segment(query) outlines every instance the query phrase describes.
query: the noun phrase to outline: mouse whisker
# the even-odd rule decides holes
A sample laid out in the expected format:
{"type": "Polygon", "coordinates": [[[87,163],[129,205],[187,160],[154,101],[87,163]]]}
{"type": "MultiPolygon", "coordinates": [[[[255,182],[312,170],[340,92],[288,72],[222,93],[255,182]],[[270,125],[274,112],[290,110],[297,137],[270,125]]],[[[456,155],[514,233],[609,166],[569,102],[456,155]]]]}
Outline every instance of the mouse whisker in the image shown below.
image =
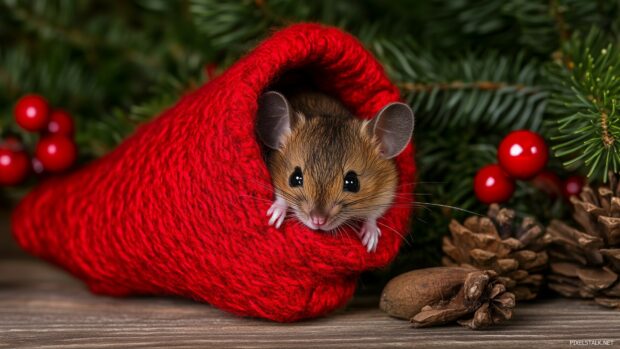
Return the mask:
{"type": "Polygon", "coordinates": [[[298,220],[294,220],[293,223],[298,227],[305,227],[305,225],[304,225],[298,220]]]}
{"type": "Polygon", "coordinates": [[[396,197],[407,197],[411,195],[416,196],[428,196],[437,195],[436,193],[426,192],[411,192],[405,191],[407,192],[397,192],[393,193],[393,196],[396,197]]]}
{"type": "Polygon", "coordinates": [[[274,201],[272,200],[271,200],[255,196],[242,194],[241,193],[240,197],[247,198],[251,198],[256,200],[261,201],[272,203],[274,201]]]}
{"type": "Polygon", "coordinates": [[[382,196],[385,194],[374,194],[372,195],[368,195],[363,197],[356,200],[353,200],[349,202],[346,202],[342,205],[345,207],[351,206],[357,204],[361,202],[368,201],[382,196]]]}
{"type": "Polygon", "coordinates": [[[459,211],[478,216],[482,216],[481,214],[465,209],[459,207],[443,204],[424,202],[419,202],[415,201],[411,204],[422,206],[429,206],[447,208],[453,209],[459,211]]]}
{"type": "MultiPolygon", "coordinates": [[[[393,232],[403,240],[408,246],[412,246],[411,244],[404,235],[393,228],[384,223],[377,221],[377,224],[388,229],[393,232]]],[[[364,225],[365,219],[361,218],[355,218],[355,217],[348,220],[350,222],[356,222],[364,225]]],[[[348,226],[352,227],[351,225],[348,226]]]]}
{"type": "Polygon", "coordinates": [[[271,186],[272,183],[269,180],[269,182],[258,179],[256,177],[252,177],[250,178],[246,178],[243,180],[251,180],[253,182],[266,185],[271,186]]]}
{"type": "Polygon", "coordinates": [[[409,185],[432,184],[445,184],[448,182],[442,181],[415,181],[411,182],[399,183],[399,187],[401,185],[409,185]]]}
{"type": "MultiPolygon", "coordinates": [[[[280,196],[287,200],[289,203],[292,202],[299,201],[300,199],[293,194],[290,193],[285,191],[281,191],[276,194],[276,195],[280,196]]],[[[274,188],[265,186],[265,188],[272,190],[274,188]]],[[[302,196],[305,200],[305,193],[302,193],[302,196]]]]}
{"type": "MultiPolygon", "coordinates": [[[[350,228],[351,229],[356,232],[357,231],[357,227],[355,227],[348,222],[350,221],[344,221],[341,226],[343,225],[350,228]]],[[[342,235],[346,236],[349,241],[351,241],[351,238],[349,234],[344,234],[342,235]]]]}
{"type": "Polygon", "coordinates": [[[411,247],[412,246],[411,244],[404,235],[393,228],[384,223],[378,221],[377,224],[388,229],[396,234],[401,238],[402,238],[405,243],[409,246],[411,247]]]}
{"type": "Polygon", "coordinates": [[[265,189],[269,189],[267,190],[272,191],[274,190],[272,183],[269,183],[261,181],[251,178],[246,178],[245,180],[253,183],[256,184],[265,189]]]}
{"type": "Polygon", "coordinates": [[[419,207],[428,209],[428,206],[435,207],[439,207],[452,209],[467,213],[474,215],[481,216],[481,215],[475,212],[469,210],[454,206],[444,204],[432,203],[428,202],[412,201],[414,202],[397,203],[385,204],[381,204],[373,205],[372,209],[370,208],[358,208],[350,207],[350,203],[346,210],[356,212],[364,212],[370,210],[372,213],[374,208],[406,207],[419,207]]]}
{"type": "MultiPolygon", "coordinates": [[[[272,184],[271,183],[267,183],[251,178],[247,178],[247,180],[253,182],[258,185],[264,188],[264,189],[268,189],[270,192],[274,192],[274,188],[272,184]]],[[[280,192],[276,194],[279,195],[283,197],[283,198],[290,199],[287,201],[292,201],[296,198],[292,195],[293,194],[283,191],[280,192]]]]}
{"type": "Polygon", "coordinates": [[[418,216],[414,217],[416,218],[416,220],[428,225],[429,223],[420,217],[416,217],[418,216]]]}
{"type": "Polygon", "coordinates": [[[300,200],[299,198],[292,194],[287,192],[282,191],[277,194],[287,200],[292,207],[292,203],[296,202],[300,200]]]}
{"type": "Polygon", "coordinates": [[[335,228],[334,231],[336,233],[335,235],[339,238],[341,238],[347,235],[347,234],[344,233],[344,228],[341,226],[339,226],[335,228]]]}

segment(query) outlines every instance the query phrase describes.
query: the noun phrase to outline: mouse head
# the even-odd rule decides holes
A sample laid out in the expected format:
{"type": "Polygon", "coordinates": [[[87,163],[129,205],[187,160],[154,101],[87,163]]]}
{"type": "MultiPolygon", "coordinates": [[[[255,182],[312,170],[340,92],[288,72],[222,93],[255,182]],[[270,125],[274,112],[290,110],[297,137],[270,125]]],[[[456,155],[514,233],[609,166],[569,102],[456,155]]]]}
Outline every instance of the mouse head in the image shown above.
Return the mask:
{"type": "Polygon", "coordinates": [[[386,106],[371,120],[364,121],[345,115],[339,116],[305,115],[292,109],[286,98],[277,92],[267,92],[260,97],[259,104],[257,130],[259,137],[264,144],[273,150],[268,158],[268,165],[277,195],[285,199],[299,220],[311,229],[333,230],[345,223],[380,217],[392,203],[398,181],[398,173],[392,159],[403,151],[411,137],[414,124],[413,111],[404,103],[392,103],[386,106]]]}

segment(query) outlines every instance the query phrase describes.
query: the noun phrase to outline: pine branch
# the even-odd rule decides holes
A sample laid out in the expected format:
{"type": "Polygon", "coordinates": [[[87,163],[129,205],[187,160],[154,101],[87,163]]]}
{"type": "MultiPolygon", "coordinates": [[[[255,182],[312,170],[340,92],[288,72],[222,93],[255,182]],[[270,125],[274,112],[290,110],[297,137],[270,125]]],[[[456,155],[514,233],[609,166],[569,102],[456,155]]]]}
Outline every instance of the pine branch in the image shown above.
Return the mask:
{"type": "Polygon", "coordinates": [[[620,169],[620,81],[620,46],[618,41],[611,41],[598,30],[592,30],[587,36],[576,35],[564,47],[563,56],[568,58],[560,63],[550,64],[547,68],[550,86],[553,92],[550,103],[550,113],[556,116],[553,129],[554,150],[556,155],[565,159],[565,166],[572,168],[586,166],[589,177],[606,182],[608,170],[612,170],[617,173],[620,169]]]}
{"type": "Polygon", "coordinates": [[[563,44],[570,39],[571,34],[570,34],[568,26],[564,17],[565,8],[562,7],[559,0],[549,0],[549,8],[551,17],[554,19],[556,31],[557,31],[560,43],[563,44]]]}
{"type": "Polygon", "coordinates": [[[54,103],[79,110],[85,107],[101,107],[104,99],[102,89],[95,81],[85,66],[75,62],[71,62],[70,53],[59,47],[42,47],[45,54],[45,60],[35,60],[30,52],[20,48],[14,48],[9,51],[0,50],[0,104],[3,108],[0,118],[11,115],[10,109],[17,98],[26,93],[45,91],[46,96],[54,103]]]}
{"type": "Polygon", "coordinates": [[[412,21],[406,15],[412,11],[413,4],[408,5],[404,13],[401,8],[402,3],[395,1],[369,0],[322,0],[301,2],[288,0],[244,0],[232,2],[223,2],[215,0],[191,0],[190,13],[197,28],[212,44],[215,49],[223,52],[225,57],[222,61],[228,62],[232,60],[231,56],[239,56],[255,45],[258,40],[264,37],[275,28],[279,28],[298,22],[318,22],[340,27],[357,36],[363,41],[367,42],[378,33],[398,35],[410,31],[412,21]]]}
{"type": "Polygon", "coordinates": [[[516,84],[512,85],[504,82],[484,81],[476,81],[470,82],[455,81],[447,83],[426,83],[428,84],[407,82],[398,84],[399,88],[407,93],[414,93],[431,92],[435,90],[444,91],[472,90],[487,91],[497,91],[501,89],[509,88],[518,91],[525,89],[527,87],[522,84],[516,84]]]}
{"type": "Polygon", "coordinates": [[[597,25],[607,32],[614,31],[612,20],[620,14],[620,5],[614,0],[591,1],[587,0],[508,0],[504,1],[470,0],[459,1],[443,0],[436,0],[428,11],[431,15],[426,24],[426,31],[424,36],[437,46],[452,49],[459,47],[473,47],[482,41],[486,47],[500,49],[505,52],[513,50],[516,44],[523,49],[539,54],[543,57],[558,49],[563,41],[569,37],[572,31],[587,30],[593,25],[597,25]],[[464,33],[462,35],[452,35],[456,32],[464,33]]]}
{"type": "Polygon", "coordinates": [[[547,93],[540,82],[540,65],[535,59],[526,60],[526,56],[522,53],[513,58],[500,55],[493,51],[467,52],[456,58],[445,57],[440,50],[420,47],[412,38],[400,38],[397,42],[383,39],[376,40],[371,47],[387,68],[388,72],[402,89],[405,97],[414,107],[421,125],[433,129],[441,129],[468,126],[495,127],[499,130],[507,130],[519,128],[527,128],[538,130],[541,126],[546,103],[547,93]]]}
{"type": "Polygon", "coordinates": [[[121,57],[142,67],[151,69],[156,68],[161,63],[157,56],[146,54],[144,44],[149,42],[140,32],[134,33],[124,22],[111,18],[105,18],[105,26],[99,26],[97,22],[101,19],[96,17],[91,20],[91,25],[76,25],[75,20],[88,12],[91,8],[79,6],[79,2],[70,1],[62,2],[40,2],[37,7],[29,3],[17,2],[8,7],[16,20],[27,25],[30,29],[42,38],[63,41],[73,47],[85,52],[88,59],[97,60],[99,56],[96,52],[104,50],[117,50],[121,57]]]}

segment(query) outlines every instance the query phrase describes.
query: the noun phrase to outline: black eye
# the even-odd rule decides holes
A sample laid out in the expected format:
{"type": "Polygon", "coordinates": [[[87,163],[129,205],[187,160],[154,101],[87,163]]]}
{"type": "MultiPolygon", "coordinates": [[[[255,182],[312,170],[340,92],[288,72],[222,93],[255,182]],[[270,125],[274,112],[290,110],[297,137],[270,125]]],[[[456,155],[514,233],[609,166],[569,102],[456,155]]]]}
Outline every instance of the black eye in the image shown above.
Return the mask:
{"type": "Polygon", "coordinates": [[[357,174],[353,171],[348,171],[350,172],[347,172],[344,178],[344,191],[356,193],[360,190],[360,186],[357,174]]]}
{"type": "Polygon", "coordinates": [[[289,178],[289,186],[292,187],[299,187],[303,186],[303,175],[300,167],[295,167],[294,171],[293,172],[289,178]]]}

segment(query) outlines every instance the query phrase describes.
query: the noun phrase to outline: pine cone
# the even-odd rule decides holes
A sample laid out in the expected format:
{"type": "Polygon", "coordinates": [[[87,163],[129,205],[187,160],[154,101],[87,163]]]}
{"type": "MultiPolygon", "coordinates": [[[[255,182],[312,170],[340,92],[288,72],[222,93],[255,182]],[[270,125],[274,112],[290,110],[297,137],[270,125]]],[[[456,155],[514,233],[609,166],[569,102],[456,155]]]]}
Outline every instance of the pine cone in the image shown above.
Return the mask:
{"type": "Polygon", "coordinates": [[[558,220],[552,221],[547,229],[552,238],[552,244],[549,250],[551,273],[549,277],[549,288],[567,297],[593,298],[597,303],[607,307],[620,309],[620,185],[616,176],[610,173],[610,182],[608,186],[602,186],[595,190],[588,186],[584,188],[579,196],[573,196],[570,200],[573,206],[573,217],[581,229],[576,229],[558,220]]]}
{"type": "Polygon", "coordinates": [[[442,261],[445,266],[471,266],[483,270],[494,270],[508,290],[516,295],[517,300],[527,300],[535,298],[544,279],[542,272],[547,266],[548,259],[546,248],[550,241],[550,236],[546,234],[544,228],[531,217],[525,217],[518,226],[514,221],[515,214],[513,210],[501,208],[496,204],[492,204],[489,209],[487,217],[474,216],[467,218],[463,225],[453,219],[449,227],[452,236],[444,236],[442,248],[445,255],[442,261]]]}
{"type": "Polygon", "coordinates": [[[507,291],[505,287],[497,277],[496,273],[492,270],[484,271],[472,268],[452,267],[438,267],[416,270],[403,274],[391,280],[385,288],[381,297],[380,308],[392,316],[401,318],[410,319],[414,327],[425,327],[449,323],[455,321],[472,329],[480,329],[494,325],[511,318],[515,304],[515,295],[507,291]]]}

